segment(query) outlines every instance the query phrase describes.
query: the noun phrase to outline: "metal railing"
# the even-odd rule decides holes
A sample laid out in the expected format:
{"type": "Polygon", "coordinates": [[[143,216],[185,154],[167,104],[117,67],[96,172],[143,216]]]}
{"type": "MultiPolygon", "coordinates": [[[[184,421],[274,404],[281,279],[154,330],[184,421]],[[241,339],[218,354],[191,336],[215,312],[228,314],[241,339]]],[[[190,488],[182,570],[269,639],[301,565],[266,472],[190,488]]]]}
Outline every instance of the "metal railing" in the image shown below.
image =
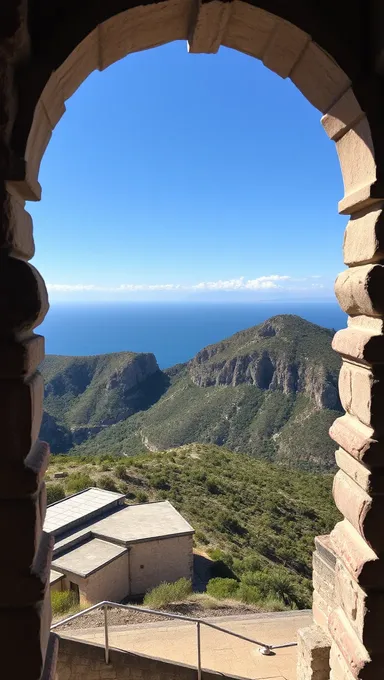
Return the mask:
{"type": "Polygon", "coordinates": [[[147,614],[155,615],[160,617],[180,620],[196,624],[197,644],[197,679],[201,680],[201,625],[203,625],[258,646],[260,655],[269,655],[273,654],[273,650],[296,646],[298,642],[291,642],[277,645],[269,644],[250,638],[202,619],[161,611],[144,608],[140,606],[116,603],[108,601],[103,601],[56,623],[51,626],[51,630],[55,629],[83,616],[88,613],[97,609],[102,609],[104,613],[104,633],[105,663],[109,663],[110,652],[108,622],[108,609],[121,609],[132,610],[147,614]]]}

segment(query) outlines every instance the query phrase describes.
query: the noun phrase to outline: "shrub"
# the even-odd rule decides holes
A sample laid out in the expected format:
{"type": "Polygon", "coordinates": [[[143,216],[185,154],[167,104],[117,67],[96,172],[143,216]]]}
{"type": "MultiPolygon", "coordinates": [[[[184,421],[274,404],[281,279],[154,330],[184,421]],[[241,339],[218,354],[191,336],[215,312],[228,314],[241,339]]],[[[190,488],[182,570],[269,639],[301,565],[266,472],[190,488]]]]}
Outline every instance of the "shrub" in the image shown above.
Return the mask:
{"type": "Polygon", "coordinates": [[[76,594],[73,592],[68,590],[66,591],[52,591],[51,596],[52,614],[55,616],[67,613],[71,610],[78,607],[78,604],[76,594]]]}
{"type": "Polygon", "coordinates": [[[195,543],[198,544],[202,544],[206,545],[209,544],[209,540],[204,532],[200,531],[201,530],[196,530],[194,535],[195,543]]]}
{"type": "Polygon", "coordinates": [[[161,608],[169,604],[183,601],[189,597],[192,593],[192,585],[191,581],[185,578],[182,578],[173,583],[163,582],[158,586],[147,592],[144,598],[144,605],[154,608],[161,608]]]}
{"type": "Polygon", "coordinates": [[[94,485],[94,479],[90,477],[87,473],[79,472],[74,472],[69,475],[66,480],[66,488],[69,493],[76,493],[94,485]]]}
{"type": "Polygon", "coordinates": [[[235,598],[239,587],[239,583],[235,579],[227,578],[213,578],[208,582],[206,591],[209,596],[218,599],[235,598]]]}
{"type": "Polygon", "coordinates": [[[148,501],[148,496],[145,492],[141,491],[137,491],[136,494],[136,499],[138,503],[143,503],[148,501]]]}
{"type": "Polygon", "coordinates": [[[217,495],[221,494],[222,492],[220,488],[214,479],[210,478],[208,478],[206,484],[207,490],[210,494],[217,495]]]}
{"type": "Polygon", "coordinates": [[[59,483],[47,484],[47,504],[49,505],[58,501],[65,497],[65,489],[63,485],[59,483]]]}
{"type": "Polygon", "coordinates": [[[226,510],[221,510],[217,515],[215,523],[217,528],[221,531],[226,531],[233,534],[243,535],[247,530],[243,527],[232,513],[226,510]]]}
{"type": "Polygon", "coordinates": [[[165,476],[159,475],[153,475],[150,479],[151,485],[156,489],[167,490],[171,489],[168,481],[165,476]]]}
{"type": "Polygon", "coordinates": [[[123,462],[119,462],[115,467],[115,473],[118,478],[122,480],[125,480],[127,476],[127,471],[126,466],[123,462]]]}
{"type": "Polygon", "coordinates": [[[100,488],[110,491],[118,491],[118,489],[117,485],[115,481],[111,475],[105,475],[98,480],[97,485],[100,488]]]}

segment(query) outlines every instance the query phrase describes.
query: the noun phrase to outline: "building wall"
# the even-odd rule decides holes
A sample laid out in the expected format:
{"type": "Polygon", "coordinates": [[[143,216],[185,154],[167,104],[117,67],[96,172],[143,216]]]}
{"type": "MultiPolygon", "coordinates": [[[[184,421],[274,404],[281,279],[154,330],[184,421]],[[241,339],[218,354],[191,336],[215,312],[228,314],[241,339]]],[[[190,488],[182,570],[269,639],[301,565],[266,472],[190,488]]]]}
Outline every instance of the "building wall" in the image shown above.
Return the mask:
{"type": "Polygon", "coordinates": [[[193,572],[193,544],[192,535],[149,541],[133,544],[130,549],[131,595],[141,594],[165,581],[173,582],[182,577],[192,578],[193,572]]]}
{"type": "Polygon", "coordinates": [[[63,578],[50,585],[50,592],[57,591],[62,591],[64,588],[64,576],[63,578]]]}
{"type": "Polygon", "coordinates": [[[86,578],[75,575],[68,575],[66,579],[66,588],[69,589],[69,582],[75,583],[79,586],[80,604],[95,604],[103,600],[107,600],[119,602],[129,594],[129,577],[128,554],[126,553],[116,559],[108,564],[103,568],[86,578]]]}

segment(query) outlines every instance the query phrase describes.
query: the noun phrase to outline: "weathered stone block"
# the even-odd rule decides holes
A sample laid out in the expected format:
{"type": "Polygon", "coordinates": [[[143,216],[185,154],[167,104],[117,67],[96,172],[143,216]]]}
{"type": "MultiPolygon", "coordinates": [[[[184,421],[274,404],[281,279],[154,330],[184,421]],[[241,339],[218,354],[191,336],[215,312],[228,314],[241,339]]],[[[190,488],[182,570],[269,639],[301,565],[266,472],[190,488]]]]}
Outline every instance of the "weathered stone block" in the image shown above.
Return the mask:
{"type": "Polygon", "coordinates": [[[371,369],[344,361],[339,374],[339,391],[341,403],[346,411],[357,418],[364,424],[375,429],[376,433],[381,433],[384,429],[384,422],[382,416],[382,411],[384,403],[384,366],[376,366],[371,369]]]}
{"type": "Polygon", "coordinates": [[[41,161],[52,135],[52,127],[43,103],[39,101],[36,106],[34,114],[33,121],[28,139],[25,153],[26,167],[26,172],[27,178],[30,177],[32,181],[37,181],[41,161]]]}
{"type": "Polygon", "coordinates": [[[329,680],[330,665],[329,664],[329,657],[331,642],[329,637],[321,627],[314,625],[298,631],[298,672],[297,676],[299,680],[329,680]]]}
{"type": "Polygon", "coordinates": [[[347,226],[344,237],[344,261],[346,265],[354,266],[371,262],[378,262],[382,261],[384,253],[384,229],[382,205],[378,204],[353,215],[347,226]]]}
{"type": "Polygon", "coordinates": [[[347,89],[350,83],[349,78],[333,60],[314,42],[309,42],[302,55],[293,70],[290,76],[293,82],[309,101],[318,109],[325,114],[347,89]]]}
{"type": "Polygon", "coordinates": [[[368,667],[371,660],[367,651],[359,640],[348,619],[342,610],[338,608],[331,613],[328,621],[330,634],[344,658],[353,677],[358,678],[362,680],[370,676],[365,674],[368,667]]]}
{"type": "Polygon", "coordinates": [[[13,340],[5,341],[0,341],[0,379],[7,379],[24,378],[34,373],[44,358],[45,341],[43,336],[32,334],[28,337],[19,341],[13,340]]]}
{"type": "Polygon", "coordinates": [[[336,563],[336,558],[332,544],[329,533],[325,535],[317,536],[315,538],[315,546],[319,557],[334,571],[336,563]]]}
{"type": "Polygon", "coordinates": [[[331,667],[330,680],[355,680],[354,676],[351,673],[343,656],[335,643],[331,644],[330,659],[330,665],[331,667]]]}
{"type": "Polygon", "coordinates": [[[384,591],[364,591],[356,582],[340,561],[336,566],[335,582],[336,600],[346,614],[351,625],[359,639],[369,652],[381,652],[383,646],[382,642],[383,638],[380,622],[384,616],[384,591]]]}
{"type": "Polygon", "coordinates": [[[337,465],[342,470],[369,495],[380,493],[384,493],[384,469],[380,468],[373,470],[360,463],[359,461],[347,452],[342,449],[337,449],[335,456],[337,465]]]}
{"type": "Polygon", "coordinates": [[[358,102],[351,88],[349,88],[321,119],[322,124],[327,134],[332,140],[336,141],[342,137],[349,129],[361,119],[364,115],[358,102]]]}
{"type": "Polygon", "coordinates": [[[102,70],[130,53],[164,44],[170,41],[180,39],[188,39],[191,17],[197,6],[189,0],[167,0],[152,6],[141,5],[116,15],[99,25],[99,44],[98,53],[99,63],[98,68],[102,70]]]}
{"type": "Polygon", "coordinates": [[[356,418],[347,413],[334,421],[329,431],[330,437],[346,451],[357,460],[369,466],[376,467],[383,467],[384,459],[384,445],[381,440],[377,439],[373,429],[363,424],[356,418]]]}
{"type": "Polygon", "coordinates": [[[384,359],[384,335],[371,332],[369,330],[352,327],[340,330],[336,333],[332,341],[332,346],[334,350],[343,356],[363,363],[370,364],[383,363],[384,359]]]}
{"type": "Polygon", "coordinates": [[[334,569],[329,566],[324,560],[322,560],[316,550],[313,555],[313,586],[319,595],[321,597],[326,601],[329,606],[333,606],[334,602],[334,569]]]}
{"type": "Polygon", "coordinates": [[[35,268],[26,262],[12,257],[2,259],[0,270],[0,316],[1,320],[0,337],[8,339],[17,333],[26,333],[42,322],[49,308],[47,292],[43,279],[35,268]]]}
{"type": "Polygon", "coordinates": [[[341,469],[335,477],[334,481],[333,494],[336,505],[340,511],[344,516],[367,542],[375,552],[379,554],[384,548],[384,533],[382,530],[382,518],[384,514],[384,494],[379,494],[370,496],[347,475],[341,469]]]}
{"type": "Polygon", "coordinates": [[[288,77],[293,69],[310,40],[310,36],[294,25],[284,21],[279,21],[267,45],[262,57],[262,60],[265,66],[279,75],[284,78],[288,77]]]}
{"type": "Polygon", "coordinates": [[[230,18],[223,39],[222,44],[226,46],[252,55],[261,59],[267,46],[273,31],[278,22],[277,17],[262,9],[253,6],[243,2],[234,2],[230,18]]]}
{"type": "Polygon", "coordinates": [[[17,257],[28,259],[32,258],[35,250],[33,236],[33,227],[31,215],[24,209],[24,201],[17,200],[14,196],[7,194],[4,209],[3,217],[0,223],[0,248],[17,257]]]}
{"type": "Polygon", "coordinates": [[[2,540],[7,547],[3,554],[0,563],[0,578],[6,583],[10,574],[16,570],[27,574],[34,563],[41,539],[45,512],[44,502],[45,494],[45,488],[34,497],[17,500],[0,500],[0,535],[2,540]]]}
{"type": "Polygon", "coordinates": [[[329,603],[325,599],[321,597],[319,593],[315,590],[313,593],[312,609],[313,615],[313,619],[314,623],[321,627],[323,630],[328,631],[328,619],[331,612],[332,608],[329,603]]]}
{"type": "Polygon", "coordinates": [[[357,315],[380,316],[384,314],[384,266],[380,264],[369,264],[359,266],[346,270],[339,275],[335,284],[335,292],[341,308],[349,315],[357,315]]]}
{"type": "Polygon", "coordinates": [[[219,49],[232,8],[232,3],[224,3],[219,0],[214,0],[209,3],[199,3],[198,8],[197,17],[190,35],[188,45],[188,51],[191,53],[216,53],[219,49]]]}
{"type": "Polygon", "coordinates": [[[44,668],[46,645],[42,628],[45,613],[40,604],[32,607],[0,609],[0,633],[3,649],[7,651],[3,656],[1,664],[2,677],[19,679],[28,678],[28,680],[40,680],[44,668]]]}
{"type": "Polygon", "coordinates": [[[41,424],[43,409],[43,380],[40,374],[36,372],[33,376],[25,381],[19,380],[0,380],[0,409],[2,425],[1,438],[2,458],[3,464],[18,465],[20,461],[26,458],[37,439],[41,424]]]}
{"type": "Polygon", "coordinates": [[[338,558],[339,558],[357,583],[363,587],[381,587],[384,580],[384,567],[383,562],[350,523],[345,519],[337,524],[331,533],[331,540],[338,558]]]}
{"type": "MultiPolygon", "coordinates": [[[[343,178],[345,195],[345,199],[339,205],[339,209],[345,210],[348,199],[355,194],[365,190],[366,188],[368,196],[370,195],[370,186],[376,181],[376,166],[373,149],[370,127],[366,117],[364,116],[336,142],[336,147],[341,167],[343,178]]],[[[356,208],[364,207],[364,200],[353,200],[356,208]]]]}

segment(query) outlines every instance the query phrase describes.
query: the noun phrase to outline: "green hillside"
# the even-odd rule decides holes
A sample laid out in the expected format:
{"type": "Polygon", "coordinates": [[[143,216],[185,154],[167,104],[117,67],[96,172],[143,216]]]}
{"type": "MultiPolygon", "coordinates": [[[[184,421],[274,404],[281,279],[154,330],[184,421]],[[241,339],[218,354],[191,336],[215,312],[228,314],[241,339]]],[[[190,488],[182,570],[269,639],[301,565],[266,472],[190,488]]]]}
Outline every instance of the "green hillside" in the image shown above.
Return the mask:
{"type": "Polygon", "coordinates": [[[311,555],[315,535],[327,533],[339,518],[331,496],[332,479],[330,475],[318,475],[287,470],[213,445],[192,444],[168,451],[121,459],[95,457],[91,459],[62,456],[53,457],[48,473],[48,497],[53,500],[55,492],[73,492],[90,485],[126,492],[129,502],[141,502],[168,498],[196,530],[195,539],[196,549],[214,558],[212,576],[229,576],[239,581],[245,597],[251,598],[252,592],[246,591],[267,578],[277,578],[284,581],[290,593],[291,603],[298,607],[310,606],[311,555]],[[54,481],[54,474],[59,471],[68,473],[64,480],[54,481]]]}
{"type": "MultiPolygon", "coordinates": [[[[112,371],[107,356],[86,358],[86,368],[82,367],[83,358],[64,358],[70,369],[61,365],[62,358],[51,357],[43,369],[47,382],[45,407],[49,415],[57,419],[57,425],[75,431],[71,445],[66,447],[62,431],[54,452],[70,451],[85,454],[133,455],[146,451],[162,450],[194,442],[215,444],[259,458],[309,470],[330,470],[334,464],[334,446],[327,433],[340,408],[337,385],[340,358],[331,349],[332,332],[293,315],[280,315],[202,350],[189,362],[155,374],[140,386],[138,399],[136,387],[134,395],[121,387],[121,378],[116,377],[113,395],[106,388],[105,370],[112,371]],[[87,387],[78,395],[73,392],[72,381],[79,365],[86,375],[87,387]],[[63,380],[61,393],[51,389],[52,381],[63,380]],[[91,360],[102,363],[93,374],[90,366],[91,360]]],[[[148,356],[125,353],[126,357],[148,356]]]]}

